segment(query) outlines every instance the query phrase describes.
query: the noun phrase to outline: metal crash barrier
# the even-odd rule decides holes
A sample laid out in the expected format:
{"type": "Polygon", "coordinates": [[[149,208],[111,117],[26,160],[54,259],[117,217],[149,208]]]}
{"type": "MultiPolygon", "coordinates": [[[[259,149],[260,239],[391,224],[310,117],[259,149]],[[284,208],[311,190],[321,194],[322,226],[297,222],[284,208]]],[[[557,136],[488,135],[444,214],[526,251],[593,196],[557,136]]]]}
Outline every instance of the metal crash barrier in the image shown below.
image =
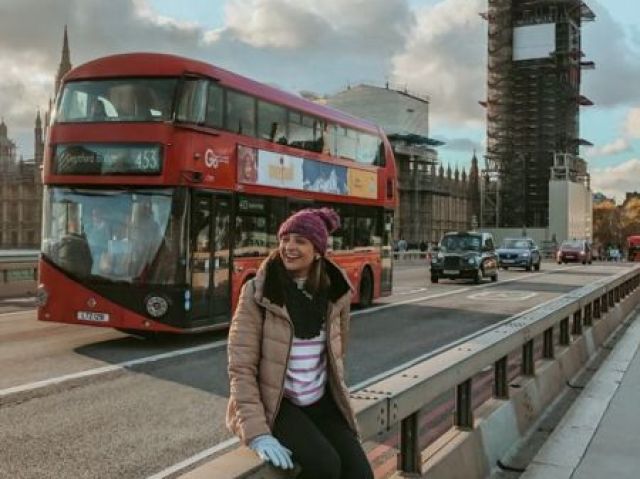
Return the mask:
{"type": "Polygon", "coordinates": [[[6,253],[0,256],[0,298],[5,298],[32,295],[36,294],[37,282],[37,253],[30,252],[20,253],[6,253]]]}
{"type": "MultiPolygon", "coordinates": [[[[499,459],[534,426],[537,418],[566,388],[565,383],[582,369],[597,347],[601,345],[633,310],[640,299],[640,266],[611,278],[605,278],[560,297],[530,312],[505,320],[494,328],[427,360],[352,394],[352,402],[357,413],[362,438],[374,440],[392,428],[399,429],[397,467],[388,477],[399,478],[407,475],[429,477],[486,477],[499,459]],[[447,432],[440,436],[450,444],[442,442],[432,449],[421,447],[419,433],[419,413],[436,399],[454,390],[455,411],[447,432]],[[487,431],[488,418],[503,406],[513,406],[518,416],[511,431],[501,418],[497,435],[487,431]],[[491,370],[489,399],[480,401],[473,383],[481,373],[487,374],[491,370]],[[465,453],[452,452],[457,448],[467,448],[465,453]],[[477,432],[483,428],[484,435],[480,437],[477,432]],[[451,468],[455,468],[456,474],[450,475],[451,468]]],[[[185,479],[292,478],[298,474],[279,470],[261,462],[247,447],[240,447],[200,466],[180,477],[185,479]]]]}

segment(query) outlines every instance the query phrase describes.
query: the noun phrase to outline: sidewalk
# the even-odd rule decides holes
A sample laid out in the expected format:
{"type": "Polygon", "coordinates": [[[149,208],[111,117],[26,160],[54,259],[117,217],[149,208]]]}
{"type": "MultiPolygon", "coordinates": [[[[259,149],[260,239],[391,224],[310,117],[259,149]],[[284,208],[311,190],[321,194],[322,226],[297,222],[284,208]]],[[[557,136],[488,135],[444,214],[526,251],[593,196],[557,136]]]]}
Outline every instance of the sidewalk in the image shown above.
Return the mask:
{"type": "Polygon", "coordinates": [[[633,479],[640,478],[640,315],[636,315],[634,321],[614,347],[611,353],[592,378],[522,475],[520,479],[600,479],[604,478],[633,479]]]}

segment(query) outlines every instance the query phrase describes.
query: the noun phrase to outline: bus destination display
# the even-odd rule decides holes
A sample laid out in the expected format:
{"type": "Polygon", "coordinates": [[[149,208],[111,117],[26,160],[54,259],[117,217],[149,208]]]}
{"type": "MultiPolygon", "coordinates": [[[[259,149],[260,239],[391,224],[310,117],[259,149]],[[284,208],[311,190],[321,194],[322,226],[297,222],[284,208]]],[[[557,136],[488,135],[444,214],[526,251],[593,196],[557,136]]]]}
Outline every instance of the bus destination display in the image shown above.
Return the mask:
{"type": "Polygon", "coordinates": [[[92,144],[76,144],[72,145],[57,145],[53,163],[53,173],[61,175],[156,175],[162,172],[161,146],[156,144],[110,144],[106,145],[92,144]]]}

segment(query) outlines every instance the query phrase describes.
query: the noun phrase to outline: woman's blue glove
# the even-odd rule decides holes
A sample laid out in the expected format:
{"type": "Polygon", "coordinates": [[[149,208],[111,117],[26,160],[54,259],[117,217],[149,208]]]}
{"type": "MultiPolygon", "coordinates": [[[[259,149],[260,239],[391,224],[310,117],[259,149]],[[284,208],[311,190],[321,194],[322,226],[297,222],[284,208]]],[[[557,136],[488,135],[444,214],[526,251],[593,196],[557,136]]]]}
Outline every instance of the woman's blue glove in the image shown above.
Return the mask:
{"type": "Polygon", "coordinates": [[[274,466],[286,469],[293,469],[294,466],[291,458],[292,452],[288,449],[281,445],[277,439],[271,435],[266,434],[254,438],[249,444],[249,446],[262,460],[271,462],[274,466]]]}

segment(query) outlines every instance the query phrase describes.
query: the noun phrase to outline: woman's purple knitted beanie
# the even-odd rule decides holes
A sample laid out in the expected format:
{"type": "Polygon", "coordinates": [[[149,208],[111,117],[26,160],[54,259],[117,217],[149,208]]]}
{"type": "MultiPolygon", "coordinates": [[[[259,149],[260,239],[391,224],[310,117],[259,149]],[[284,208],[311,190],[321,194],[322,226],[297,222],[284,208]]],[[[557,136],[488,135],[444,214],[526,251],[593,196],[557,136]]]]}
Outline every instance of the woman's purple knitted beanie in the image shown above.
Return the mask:
{"type": "Polygon", "coordinates": [[[285,234],[295,233],[305,237],[312,243],[318,252],[324,255],[327,249],[328,235],[332,233],[340,227],[340,219],[337,213],[333,210],[329,208],[321,208],[319,209],[304,209],[299,211],[292,215],[281,224],[278,233],[278,240],[285,234]]]}

